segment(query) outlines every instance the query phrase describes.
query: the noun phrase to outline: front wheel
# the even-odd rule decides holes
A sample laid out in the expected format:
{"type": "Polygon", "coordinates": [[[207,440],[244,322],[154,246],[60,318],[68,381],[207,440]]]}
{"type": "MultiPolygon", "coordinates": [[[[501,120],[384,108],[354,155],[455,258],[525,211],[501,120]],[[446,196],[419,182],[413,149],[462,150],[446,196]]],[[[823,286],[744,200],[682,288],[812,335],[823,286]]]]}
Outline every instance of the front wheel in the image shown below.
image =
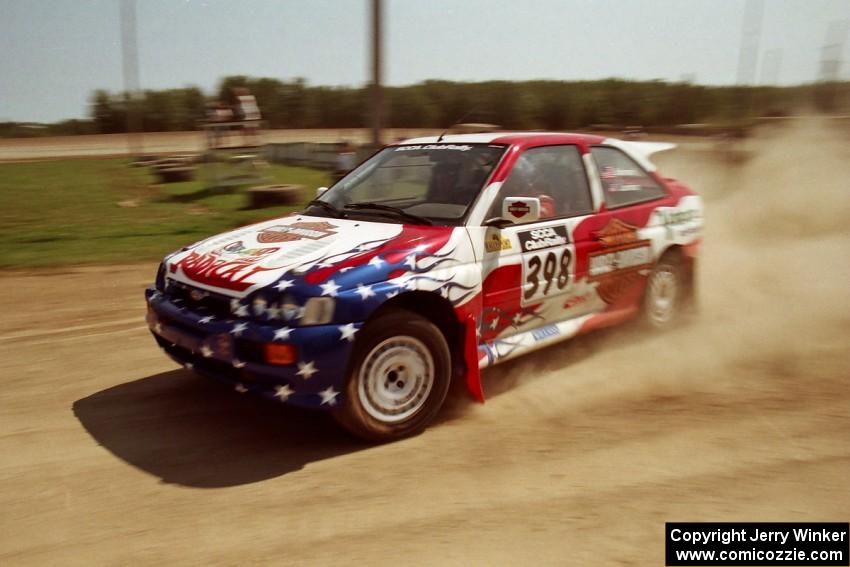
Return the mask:
{"type": "Polygon", "coordinates": [[[370,441],[389,441],[418,433],[434,418],[442,405],[450,385],[451,369],[451,356],[447,342],[437,327],[425,318],[408,311],[396,310],[376,318],[362,329],[352,360],[343,404],[332,413],[336,420],[355,435],[370,441]]]}

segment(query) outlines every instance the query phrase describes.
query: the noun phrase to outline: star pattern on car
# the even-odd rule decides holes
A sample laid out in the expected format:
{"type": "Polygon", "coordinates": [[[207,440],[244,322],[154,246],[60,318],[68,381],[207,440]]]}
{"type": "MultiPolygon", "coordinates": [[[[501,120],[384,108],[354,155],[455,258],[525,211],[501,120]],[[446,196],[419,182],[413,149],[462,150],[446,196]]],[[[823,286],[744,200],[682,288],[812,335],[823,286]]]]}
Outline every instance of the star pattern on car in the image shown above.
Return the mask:
{"type": "Polygon", "coordinates": [[[332,406],[337,403],[336,399],[339,394],[332,386],[328,386],[327,388],[319,392],[321,399],[321,405],[328,405],[332,406]]]}
{"type": "Polygon", "coordinates": [[[289,327],[283,327],[276,330],[274,334],[273,341],[284,341],[289,339],[293,329],[289,327]]]}
{"type": "Polygon", "coordinates": [[[324,296],[336,297],[337,293],[341,286],[337,285],[334,280],[330,279],[326,283],[319,285],[322,290],[321,295],[324,296]]]}
{"type": "Polygon", "coordinates": [[[370,297],[375,296],[375,292],[369,286],[365,286],[359,283],[356,289],[356,293],[360,295],[361,299],[364,301],[370,297]]]}
{"type": "Polygon", "coordinates": [[[305,362],[303,361],[298,363],[298,370],[295,374],[301,376],[306,380],[310,379],[312,376],[318,372],[313,361],[305,362]]]}
{"type": "Polygon", "coordinates": [[[279,385],[275,387],[274,397],[278,398],[281,402],[286,402],[289,398],[295,391],[287,384],[283,385],[279,385]]]}
{"type": "Polygon", "coordinates": [[[350,342],[354,341],[354,337],[358,330],[353,323],[348,323],[348,324],[340,326],[338,328],[341,334],[340,340],[346,340],[350,342]]]}

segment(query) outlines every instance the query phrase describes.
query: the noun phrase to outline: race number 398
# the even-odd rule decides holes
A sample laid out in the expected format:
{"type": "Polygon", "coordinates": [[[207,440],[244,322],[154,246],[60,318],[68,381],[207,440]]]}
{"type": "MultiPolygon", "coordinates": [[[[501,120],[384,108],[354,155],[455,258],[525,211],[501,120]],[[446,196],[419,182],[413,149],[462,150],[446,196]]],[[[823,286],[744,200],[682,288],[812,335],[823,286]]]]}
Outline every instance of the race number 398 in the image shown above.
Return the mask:
{"type": "Polygon", "coordinates": [[[526,303],[562,292],[570,283],[570,268],[572,261],[572,252],[568,249],[564,249],[528,254],[523,259],[524,286],[523,299],[526,303]]]}
{"type": "Polygon", "coordinates": [[[559,293],[570,284],[570,269],[572,261],[572,252],[565,246],[569,244],[569,237],[566,227],[561,225],[538,228],[518,233],[523,259],[523,288],[522,303],[526,304],[559,293]]]}

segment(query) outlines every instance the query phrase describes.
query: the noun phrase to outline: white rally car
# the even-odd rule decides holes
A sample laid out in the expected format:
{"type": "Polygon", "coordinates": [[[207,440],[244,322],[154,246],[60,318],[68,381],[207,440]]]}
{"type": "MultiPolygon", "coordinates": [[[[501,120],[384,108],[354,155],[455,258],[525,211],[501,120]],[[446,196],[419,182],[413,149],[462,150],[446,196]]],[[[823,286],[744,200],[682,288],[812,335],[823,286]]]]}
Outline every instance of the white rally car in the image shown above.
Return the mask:
{"type": "Polygon", "coordinates": [[[672,145],[620,141],[587,135],[548,133],[494,133],[413,139],[382,149],[297,213],[214,236],[165,257],[153,288],[147,289],[148,323],[159,345],[175,360],[197,372],[229,382],[240,392],[251,391],[281,402],[332,410],[334,417],[353,433],[371,440],[389,440],[418,432],[437,415],[453,379],[464,380],[474,398],[484,401],[479,370],[593,329],[613,325],[639,315],[654,327],[669,327],[692,296],[695,265],[703,221],[703,201],[682,183],[661,176],[646,156],[672,145]]]}

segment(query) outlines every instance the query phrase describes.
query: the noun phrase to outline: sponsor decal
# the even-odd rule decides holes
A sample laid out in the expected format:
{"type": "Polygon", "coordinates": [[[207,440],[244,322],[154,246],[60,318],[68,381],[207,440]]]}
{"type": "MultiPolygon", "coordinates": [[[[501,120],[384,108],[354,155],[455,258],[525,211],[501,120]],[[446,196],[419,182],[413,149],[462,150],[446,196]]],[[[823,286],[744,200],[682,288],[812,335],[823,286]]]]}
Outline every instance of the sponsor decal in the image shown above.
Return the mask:
{"type": "Polygon", "coordinates": [[[246,248],[242,242],[243,241],[236,241],[227,244],[219,248],[213,250],[209,253],[216,256],[230,255],[233,256],[238,256],[243,258],[258,257],[265,257],[279,250],[279,247],[250,248],[246,248]]]}
{"type": "Polygon", "coordinates": [[[601,242],[604,247],[612,246],[634,242],[638,240],[637,235],[637,227],[629,224],[615,217],[603,228],[594,234],[595,238],[601,242]]]}
{"type": "Polygon", "coordinates": [[[297,222],[287,225],[276,225],[262,230],[257,236],[257,241],[261,243],[270,243],[287,242],[305,239],[318,240],[337,233],[335,230],[337,226],[327,222],[297,222]]]}
{"type": "Polygon", "coordinates": [[[253,284],[247,279],[256,273],[272,270],[279,268],[264,268],[255,265],[279,249],[277,247],[268,248],[252,249],[250,254],[236,258],[221,257],[218,249],[208,254],[202,254],[192,251],[185,257],[177,262],[171,263],[169,267],[170,271],[175,274],[180,268],[189,279],[210,286],[239,291],[244,291],[253,284]]]}
{"type": "Polygon", "coordinates": [[[474,146],[466,145],[444,144],[428,144],[426,145],[409,145],[396,147],[394,151],[399,152],[421,150],[437,150],[460,151],[470,151],[474,146]]]}
{"type": "Polygon", "coordinates": [[[579,295],[570,297],[566,300],[562,308],[566,310],[577,306],[588,301],[589,297],[587,293],[582,295],[579,295]]]}
{"type": "Polygon", "coordinates": [[[682,228],[675,227],[676,225],[685,224],[701,218],[701,214],[699,210],[691,209],[682,211],[674,209],[660,209],[656,211],[659,213],[661,224],[665,227],[667,238],[673,240],[677,235],[684,238],[698,233],[701,230],[699,225],[682,228]]]}
{"type": "Polygon", "coordinates": [[[684,238],[692,236],[697,234],[701,232],[701,227],[697,226],[693,226],[684,228],[677,230],[678,236],[684,238]]]}
{"type": "Polygon", "coordinates": [[[513,249],[509,238],[494,233],[492,236],[485,239],[485,248],[486,252],[495,252],[513,249]]]}
{"type": "Polygon", "coordinates": [[[645,240],[589,253],[589,281],[596,281],[602,279],[610,274],[636,270],[652,266],[652,253],[649,241],[645,240]]]}
{"type": "Polygon", "coordinates": [[[597,293],[607,303],[612,303],[641,278],[641,271],[652,266],[653,258],[650,240],[638,240],[636,227],[615,218],[605,227],[597,233],[596,237],[604,247],[589,254],[588,281],[598,282],[597,293]]]}
{"type": "Polygon", "coordinates": [[[553,247],[565,245],[569,243],[569,239],[566,226],[560,225],[523,231],[518,233],[522,252],[530,252],[537,251],[553,247]]]}
{"type": "Polygon", "coordinates": [[[661,216],[663,225],[683,224],[699,218],[700,216],[700,211],[692,209],[682,211],[666,209],[668,210],[658,210],[661,216]]]}
{"type": "Polygon", "coordinates": [[[523,202],[514,202],[508,207],[508,211],[514,216],[518,218],[521,218],[530,212],[530,207],[527,203],[523,202]]]}
{"type": "Polygon", "coordinates": [[[560,329],[555,325],[547,325],[534,330],[533,330],[531,334],[535,341],[541,341],[555,336],[560,335],[560,329]]]}

